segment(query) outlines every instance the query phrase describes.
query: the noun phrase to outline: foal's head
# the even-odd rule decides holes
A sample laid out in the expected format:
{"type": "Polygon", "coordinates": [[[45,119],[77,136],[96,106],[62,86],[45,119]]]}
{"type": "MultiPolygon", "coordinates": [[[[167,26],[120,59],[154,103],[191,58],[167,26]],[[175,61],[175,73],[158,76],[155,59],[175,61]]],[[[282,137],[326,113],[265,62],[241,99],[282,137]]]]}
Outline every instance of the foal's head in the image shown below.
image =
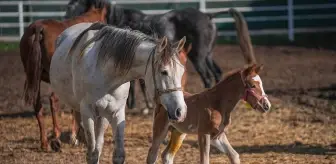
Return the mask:
{"type": "Polygon", "coordinates": [[[254,65],[250,66],[242,71],[241,74],[243,82],[245,86],[245,91],[243,97],[243,99],[251,105],[253,109],[259,110],[261,112],[266,112],[271,108],[271,104],[267,97],[267,96],[263,88],[263,84],[261,79],[258,73],[262,70],[263,66],[261,65],[257,66],[255,63],[254,65]]]}
{"type": "Polygon", "coordinates": [[[159,42],[156,48],[155,52],[148,61],[152,62],[147,65],[149,69],[146,74],[145,78],[148,89],[155,90],[155,96],[157,103],[162,105],[166,110],[168,114],[169,119],[173,121],[183,121],[186,115],[187,107],[185,103],[183,94],[181,81],[185,70],[183,65],[180,60],[179,55],[183,48],[187,38],[184,37],[179,41],[175,43],[171,44],[165,36],[159,42]]]}

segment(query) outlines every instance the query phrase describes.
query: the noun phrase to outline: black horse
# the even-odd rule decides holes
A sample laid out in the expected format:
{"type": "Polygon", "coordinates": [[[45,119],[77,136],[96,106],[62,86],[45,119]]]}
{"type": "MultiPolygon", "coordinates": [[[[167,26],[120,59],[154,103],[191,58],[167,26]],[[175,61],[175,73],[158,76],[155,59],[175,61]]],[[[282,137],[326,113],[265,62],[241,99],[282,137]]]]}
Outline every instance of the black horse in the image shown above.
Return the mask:
{"type": "MultiPolygon", "coordinates": [[[[192,43],[192,48],[188,55],[189,60],[192,62],[196,70],[200,75],[205,88],[210,88],[212,84],[212,74],[216,83],[221,79],[222,72],[220,68],[212,58],[212,53],[215,43],[217,35],[217,29],[215,23],[212,22],[212,18],[223,13],[228,13],[228,11],[223,11],[215,13],[203,13],[196,9],[192,8],[188,8],[170,11],[164,14],[154,15],[147,15],[140,11],[135,9],[124,8],[120,6],[111,4],[105,0],[70,0],[67,7],[65,18],[69,18],[83,14],[93,6],[97,8],[101,8],[107,5],[109,9],[107,12],[107,23],[119,27],[125,27],[127,26],[133,29],[138,30],[150,35],[154,33],[160,36],[167,36],[170,41],[177,41],[185,35],[187,39],[185,46],[186,49],[192,43]]],[[[130,91],[127,103],[129,108],[135,108],[134,81],[131,81],[130,91]]],[[[140,80],[141,88],[146,100],[147,107],[152,108],[152,107],[148,100],[147,95],[145,92],[145,86],[144,82],[140,80]]]]}

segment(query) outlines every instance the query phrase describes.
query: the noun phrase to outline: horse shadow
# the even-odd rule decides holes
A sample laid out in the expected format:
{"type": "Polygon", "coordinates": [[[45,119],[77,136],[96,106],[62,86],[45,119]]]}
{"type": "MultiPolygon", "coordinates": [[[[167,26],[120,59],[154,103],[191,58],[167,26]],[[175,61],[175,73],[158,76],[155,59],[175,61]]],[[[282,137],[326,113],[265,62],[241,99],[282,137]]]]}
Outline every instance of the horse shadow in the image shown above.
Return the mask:
{"type": "MultiPolygon", "coordinates": [[[[237,146],[233,146],[234,149],[240,154],[261,154],[269,152],[282,153],[297,154],[318,155],[336,155],[336,143],[331,144],[327,146],[318,145],[314,145],[304,144],[300,142],[296,141],[295,143],[289,144],[280,145],[276,144],[264,145],[255,145],[249,146],[245,145],[237,146]]],[[[187,140],[183,142],[197,148],[198,148],[198,145],[196,141],[187,140]]],[[[211,153],[216,154],[220,154],[221,152],[215,148],[216,147],[211,146],[211,153]]]]}

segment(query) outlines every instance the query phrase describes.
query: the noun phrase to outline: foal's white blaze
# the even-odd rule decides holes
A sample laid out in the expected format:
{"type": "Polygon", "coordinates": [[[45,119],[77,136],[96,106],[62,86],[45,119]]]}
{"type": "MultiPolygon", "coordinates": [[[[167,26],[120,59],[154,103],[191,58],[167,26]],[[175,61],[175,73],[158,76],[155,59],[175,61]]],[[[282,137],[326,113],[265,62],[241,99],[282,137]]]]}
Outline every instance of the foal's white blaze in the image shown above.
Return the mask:
{"type": "MultiPolygon", "coordinates": [[[[262,92],[262,96],[265,96],[266,94],[263,88],[263,84],[261,79],[259,75],[257,75],[252,78],[252,79],[260,84],[259,85],[259,86],[262,92]]],[[[264,97],[264,98],[267,103],[270,108],[271,106],[271,104],[267,97],[264,97]]]]}

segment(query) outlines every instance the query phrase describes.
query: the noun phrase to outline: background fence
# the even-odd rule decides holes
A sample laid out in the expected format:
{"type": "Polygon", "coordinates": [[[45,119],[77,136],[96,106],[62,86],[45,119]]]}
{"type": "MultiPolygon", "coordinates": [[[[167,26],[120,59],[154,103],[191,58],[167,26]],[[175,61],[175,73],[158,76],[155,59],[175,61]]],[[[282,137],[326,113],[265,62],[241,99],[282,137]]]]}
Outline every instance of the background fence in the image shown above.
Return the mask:
{"type": "MultiPolygon", "coordinates": [[[[147,14],[161,14],[174,9],[179,9],[187,7],[192,7],[197,8],[204,12],[214,12],[226,10],[232,6],[243,13],[248,23],[251,35],[253,36],[266,35],[287,35],[288,40],[293,41],[295,34],[302,33],[311,33],[336,32],[336,0],[118,0],[112,1],[110,1],[128,8],[136,8],[141,10],[147,14]]],[[[24,32],[24,28],[28,26],[33,20],[50,18],[62,20],[65,13],[66,6],[68,1],[55,1],[50,0],[36,1],[0,1],[0,41],[18,41],[24,32]]],[[[233,20],[228,14],[223,14],[213,20],[217,25],[219,29],[219,36],[231,37],[236,35],[234,29],[233,20]]]]}

